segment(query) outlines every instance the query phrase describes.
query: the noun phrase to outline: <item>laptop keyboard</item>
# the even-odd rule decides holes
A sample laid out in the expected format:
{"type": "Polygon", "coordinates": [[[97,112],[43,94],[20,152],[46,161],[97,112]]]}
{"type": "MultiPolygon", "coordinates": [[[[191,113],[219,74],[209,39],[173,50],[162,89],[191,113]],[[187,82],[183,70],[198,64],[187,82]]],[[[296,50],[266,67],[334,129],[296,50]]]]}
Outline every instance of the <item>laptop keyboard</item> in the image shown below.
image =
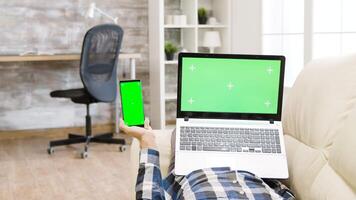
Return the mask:
{"type": "Polygon", "coordinates": [[[180,150],[195,151],[209,151],[232,152],[266,153],[281,153],[281,148],[279,136],[278,129],[249,128],[232,128],[192,127],[184,126],[180,128],[180,150]]]}

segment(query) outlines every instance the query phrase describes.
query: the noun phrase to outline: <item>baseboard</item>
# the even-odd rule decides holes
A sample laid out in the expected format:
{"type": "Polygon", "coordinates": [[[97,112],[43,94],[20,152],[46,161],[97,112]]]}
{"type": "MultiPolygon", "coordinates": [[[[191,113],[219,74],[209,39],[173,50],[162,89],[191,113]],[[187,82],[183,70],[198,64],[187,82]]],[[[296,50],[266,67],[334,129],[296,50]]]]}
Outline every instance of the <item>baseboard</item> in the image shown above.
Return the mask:
{"type": "MultiPolygon", "coordinates": [[[[63,137],[63,138],[67,137],[68,133],[73,133],[84,134],[85,132],[84,127],[65,127],[63,128],[54,128],[46,129],[26,130],[22,130],[4,131],[0,131],[0,140],[3,139],[18,139],[34,137],[40,137],[59,138],[63,137]]],[[[93,125],[92,130],[93,128],[93,134],[98,133],[114,132],[114,124],[99,124],[97,125],[93,125]]]]}
{"type": "MultiPolygon", "coordinates": [[[[61,138],[66,138],[68,134],[69,133],[73,133],[84,134],[85,132],[84,127],[65,127],[61,128],[56,128],[40,129],[22,130],[18,130],[0,131],[0,140],[7,139],[19,139],[35,137],[61,138]]],[[[113,123],[109,123],[111,124],[101,124],[93,125],[92,130],[93,128],[93,134],[98,133],[100,133],[113,132],[115,128],[113,123]]],[[[176,120],[168,120],[165,122],[169,125],[175,125],[176,120]]],[[[122,134],[121,134],[124,138],[128,139],[129,137],[122,134]]]]}

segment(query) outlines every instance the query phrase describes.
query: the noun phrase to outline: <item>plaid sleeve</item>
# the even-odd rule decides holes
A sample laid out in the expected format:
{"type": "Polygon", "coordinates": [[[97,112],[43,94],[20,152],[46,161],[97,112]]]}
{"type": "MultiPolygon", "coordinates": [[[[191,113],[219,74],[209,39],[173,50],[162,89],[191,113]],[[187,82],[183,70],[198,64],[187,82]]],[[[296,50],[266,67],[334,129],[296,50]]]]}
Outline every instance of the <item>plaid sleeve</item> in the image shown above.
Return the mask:
{"type": "Polygon", "coordinates": [[[152,199],[156,200],[165,200],[165,192],[162,185],[162,180],[161,173],[159,165],[159,152],[155,150],[151,149],[142,149],[140,152],[139,168],[138,173],[136,187],[136,199],[141,200],[148,200],[152,199]]]}
{"type": "Polygon", "coordinates": [[[296,199],[294,195],[290,189],[282,183],[280,181],[273,179],[263,179],[264,182],[270,187],[279,195],[284,199],[282,200],[294,200],[296,199]]]}

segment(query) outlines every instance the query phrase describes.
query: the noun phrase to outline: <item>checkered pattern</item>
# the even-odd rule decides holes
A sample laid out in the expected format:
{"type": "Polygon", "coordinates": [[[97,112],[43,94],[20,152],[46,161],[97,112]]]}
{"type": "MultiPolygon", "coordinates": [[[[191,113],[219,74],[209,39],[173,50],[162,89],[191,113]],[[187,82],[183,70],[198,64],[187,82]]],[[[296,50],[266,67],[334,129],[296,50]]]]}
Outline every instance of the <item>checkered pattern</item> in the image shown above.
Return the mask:
{"type": "Polygon", "coordinates": [[[281,199],[294,200],[294,197],[290,190],[275,180],[263,180],[248,172],[242,171],[231,171],[229,167],[219,168],[202,169],[193,172],[186,176],[180,176],[174,175],[174,170],[172,170],[166,178],[162,180],[159,164],[159,152],[152,149],[143,149],[140,153],[140,162],[136,188],[136,199],[152,199],[156,200],[163,199],[169,200],[174,199],[201,200],[212,199],[243,199],[254,200],[277,199],[281,199]],[[268,183],[273,186],[273,189],[267,184],[268,183]]]}

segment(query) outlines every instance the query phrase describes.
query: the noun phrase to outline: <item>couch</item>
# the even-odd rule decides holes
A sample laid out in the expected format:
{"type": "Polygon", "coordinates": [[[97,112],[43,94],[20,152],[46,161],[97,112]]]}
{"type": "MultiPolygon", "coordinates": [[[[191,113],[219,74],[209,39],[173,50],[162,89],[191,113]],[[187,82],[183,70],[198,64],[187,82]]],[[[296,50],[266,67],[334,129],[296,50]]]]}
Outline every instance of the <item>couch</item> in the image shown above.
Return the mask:
{"type": "MultiPolygon", "coordinates": [[[[356,54],[342,57],[317,60],[313,61],[304,67],[293,86],[285,97],[282,118],[288,161],[288,165],[290,176],[286,183],[293,191],[298,199],[307,200],[319,199],[324,200],[356,200],[356,194],[356,54]]],[[[160,153],[161,168],[164,176],[167,172],[170,153],[170,136],[171,130],[157,130],[156,137],[160,153]]],[[[132,185],[134,186],[136,179],[138,164],[139,145],[135,139],[131,147],[132,185]]],[[[132,198],[135,192],[132,186],[132,198]]]]}

